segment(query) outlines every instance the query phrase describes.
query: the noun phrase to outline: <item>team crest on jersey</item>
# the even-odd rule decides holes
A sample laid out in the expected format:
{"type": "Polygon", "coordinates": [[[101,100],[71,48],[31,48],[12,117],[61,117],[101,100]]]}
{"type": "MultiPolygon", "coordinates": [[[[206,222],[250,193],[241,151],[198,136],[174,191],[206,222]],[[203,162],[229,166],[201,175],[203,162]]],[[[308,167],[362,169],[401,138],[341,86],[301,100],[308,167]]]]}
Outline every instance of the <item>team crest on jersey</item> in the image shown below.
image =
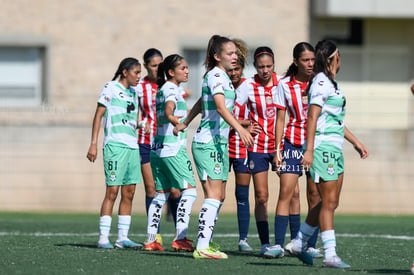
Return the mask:
{"type": "Polygon", "coordinates": [[[267,119],[273,119],[276,115],[276,111],[274,107],[270,107],[266,108],[265,114],[267,119]]]}
{"type": "Polygon", "coordinates": [[[271,96],[267,96],[266,99],[266,104],[270,105],[271,104],[273,103],[273,100],[271,96]]]}
{"type": "Polygon", "coordinates": [[[254,169],[255,165],[253,160],[250,160],[249,165],[249,169],[252,170],[254,169]]]}
{"type": "Polygon", "coordinates": [[[306,95],[302,96],[302,100],[303,104],[307,105],[308,103],[308,97],[309,96],[306,95]]]}
{"type": "Polygon", "coordinates": [[[112,182],[116,180],[116,176],[115,172],[111,172],[110,179],[112,182]]]}
{"type": "Polygon", "coordinates": [[[104,99],[107,103],[108,102],[110,101],[110,98],[107,96],[105,96],[104,99]]]}
{"type": "Polygon", "coordinates": [[[332,164],[329,164],[327,169],[327,173],[330,175],[333,175],[335,172],[334,168],[332,164]]]}
{"type": "Polygon", "coordinates": [[[214,169],[214,173],[218,175],[221,173],[221,169],[219,164],[216,164],[214,169]]]}

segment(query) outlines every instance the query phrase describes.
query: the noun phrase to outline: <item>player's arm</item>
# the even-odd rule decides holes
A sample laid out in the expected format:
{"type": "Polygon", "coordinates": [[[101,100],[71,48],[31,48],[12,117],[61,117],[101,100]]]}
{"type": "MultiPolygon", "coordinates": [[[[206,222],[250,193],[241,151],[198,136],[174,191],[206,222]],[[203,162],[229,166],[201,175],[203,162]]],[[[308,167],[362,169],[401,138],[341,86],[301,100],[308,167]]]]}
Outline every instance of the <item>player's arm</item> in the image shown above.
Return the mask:
{"type": "Polygon", "coordinates": [[[225,104],[225,99],[224,94],[220,93],[216,93],[213,97],[214,102],[216,106],[216,109],[220,116],[232,127],[237,131],[239,135],[242,142],[248,147],[250,147],[253,143],[253,139],[251,135],[234,117],[226,107],[225,104]]]}
{"type": "Polygon", "coordinates": [[[280,166],[282,161],[281,150],[281,146],[282,142],[285,119],[286,110],[284,109],[279,109],[278,107],[277,112],[276,122],[275,133],[275,138],[276,150],[274,160],[275,165],[276,163],[276,167],[280,166]]]}
{"type": "Polygon", "coordinates": [[[184,121],[184,122],[177,124],[173,130],[174,135],[178,135],[178,132],[183,131],[188,127],[189,123],[200,113],[201,113],[202,107],[202,98],[200,97],[196,103],[194,105],[188,115],[184,121]]]}
{"type": "Polygon", "coordinates": [[[345,139],[351,143],[354,147],[356,151],[360,154],[361,158],[364,159],[368,157],[369,153],[368,154],[368,149],[361,143],[359,141],[349,130],[345,125],[344,133],[345,139]]]}
{"type": "Polygon", "coordinates": [[[100,127],[102,118],[105,113],[106,109],[106,108],[103,104],[98,103],[93,121],[92,129],[92,133],[90,146],[87,154],[87,158],[92,162],[96,161],[97,155],[97,145],[100,127]]]}
{"type": "Polygon", "coordinates": [[[306,132],[306,150],[302,159],[301,164],[305,167],[310,168],[312,164],[313,160],[314,143],[315,137],[316,132],[317,120],[321,112],[322,108],[321,106],[315,104],[311,104],[308,111],[308,116],[306,132]]]}
{"type": "Polygon", "coordinates": [[[175,102],[171,101],[167,101],[165,105],[165,116],[169,122],[175,126],[180,123],[179,118],[181,117],[175,116],[174,117],[175,102]]]}

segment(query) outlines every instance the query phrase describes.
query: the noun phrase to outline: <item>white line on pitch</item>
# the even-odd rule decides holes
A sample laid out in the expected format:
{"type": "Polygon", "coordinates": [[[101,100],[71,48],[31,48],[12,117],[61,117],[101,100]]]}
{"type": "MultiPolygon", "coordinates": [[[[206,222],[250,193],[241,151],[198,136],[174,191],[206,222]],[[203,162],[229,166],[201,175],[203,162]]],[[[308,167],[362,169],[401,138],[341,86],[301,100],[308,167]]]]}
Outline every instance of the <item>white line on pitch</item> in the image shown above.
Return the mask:
{"type": "MultiPolygon", "coordinates": [[[[55,233],[51,232],[0,232],[0,236],[25,236],[46,237],[57,236],[55,237],[77,236],[81,237],[84,236],[86,237],[91,236],[98,236],[98,233],[67,233],[59,232],[55,233]]],[[[345,233],[341,234],[336,234],[337,237],[354,238],[370,238],[389,239],[410,240],[414,240],[414,236],[408,236],[381,234],[358,234],[345,233]]],[[[239,237],[239,234],[214,234],[214,238],[234,238],[239,237]]],[[[132,234],[134,233],[128,235],[130,236],[143,237],[148,236],[145,234],[132,234]]],[[[169,237],[174,237],[174,234],[162,234],[162,236],[169,237]]],[[[256,235],[251,235],[252,238],[256,235]]]]}

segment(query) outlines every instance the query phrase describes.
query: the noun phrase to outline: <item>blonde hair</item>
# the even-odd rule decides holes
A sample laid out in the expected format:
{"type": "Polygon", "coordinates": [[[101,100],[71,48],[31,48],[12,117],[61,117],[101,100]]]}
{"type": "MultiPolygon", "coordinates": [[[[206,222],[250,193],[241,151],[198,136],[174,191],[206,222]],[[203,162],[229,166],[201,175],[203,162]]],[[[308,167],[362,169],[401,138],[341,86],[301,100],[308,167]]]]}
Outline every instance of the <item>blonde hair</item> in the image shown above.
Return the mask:
{"type": "Polygon", "coordinates": [[[238,62],[241,66],[243,69],[247,63],[248,49],[247,45],[246,44],[243,40],[239,39],[233,39],[234,44],[235,43],[237,50],[236,55],[237,53],[238,58],[238,62]]]}

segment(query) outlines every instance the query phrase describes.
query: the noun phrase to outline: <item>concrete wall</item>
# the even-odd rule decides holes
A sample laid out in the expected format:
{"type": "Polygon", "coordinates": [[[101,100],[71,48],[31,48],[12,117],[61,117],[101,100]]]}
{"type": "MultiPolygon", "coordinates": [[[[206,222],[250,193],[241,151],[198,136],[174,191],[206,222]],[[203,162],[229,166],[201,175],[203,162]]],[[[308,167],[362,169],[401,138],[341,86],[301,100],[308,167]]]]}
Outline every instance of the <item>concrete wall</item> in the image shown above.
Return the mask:
{"type": "MultiPolygon", "coordinates": [[[[293,0],[288,2],[280,0],[266,1],[266,5],[259,5],[253,1],[193,1],[189,0],[175,1],[90,1],[17,0],[2,2],[2,12],[8,16],[0,17],[0,46],[6,41],[42,41],[47,44],[49,57],[47,85],[48,89],[47,99],[42,105],[33,107],[24,106],[0,108],[0,211],[39,211],[98,212],[105,191],[101,153],[93,165],[86,160],[86,153],[89,145],[92,119],[100,89],[105,82],[111,79],[120,60],[127,56],[134,56],[142,60],[142,54],[148,47],[158,47],[166,54],[179,52],[186,47],[205,47],[210,36],[216,33],[244,39],[249,45],[256,46],[263,44],[272,46],[276,52],[277,70],[282,73],[291,61],[291,50],[298,41],[309,40],[309,25],[308,0],[293,0]]],[[[346,171],[345,182],[338,212],[346,213],[397,214],[414,214],[410,197],[414,192],[412,165],[414,137],[412,124],[392,130],[385,127],[369,127],[378,123],[377,116],[371,113],[385,107],[396,98],[385,97],[380,105],[360,104],[359,93],[352,91],[352,82],[342,87],[349,95],[347,104],[350,128],[370,150],[371,156],[366,160],[360,160],[349,144],[345,146],[346,171]]],[[[413,101],[405,92],[404,87],[400,87],[399,98],[404,107],[400,108],[393,104],[392,115],[404,108],[405,121],[412,119],[413,101]]],[[[268,176],[270,192],[269,211],[274,212],[278,191],[278,177],[272,173],[268,176]]],[[[235,209],[233,176],[229,177],[227,199],[222,211],[229,212],[235,209]]],[[[134,205],[134,212],[144,213],[144,188],[138,185],[134,205]]],[[[203,195],[198,185],[199,196],[193,210],[199,211],[203,195]]],[[[197,124],[195,120],[188,135],[191,139],[197,124]]],[[[304,196],[302,191],[302,210],[306,211],[304,196]]],[[[305,191],[305,184],[301,178],[301,190],[305,191]]],[[[253,195],[251,191],[251,201],[253,206],[253,195]]]]}

